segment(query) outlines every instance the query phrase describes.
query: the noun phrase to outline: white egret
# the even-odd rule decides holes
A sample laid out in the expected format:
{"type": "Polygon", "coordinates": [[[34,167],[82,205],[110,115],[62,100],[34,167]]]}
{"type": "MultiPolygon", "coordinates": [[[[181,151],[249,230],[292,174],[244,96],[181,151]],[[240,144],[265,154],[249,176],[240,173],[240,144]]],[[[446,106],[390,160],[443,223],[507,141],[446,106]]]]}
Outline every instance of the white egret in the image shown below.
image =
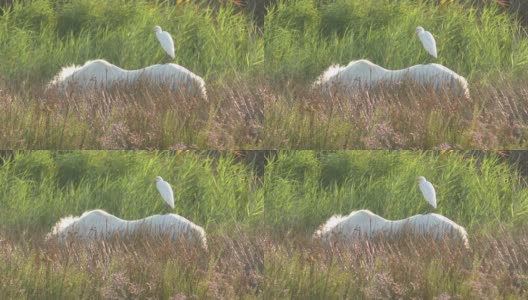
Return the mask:
{"type": "Polygon", "coordinates": [[[159,176],[157,176],[156,179],[156,186],[164,201],[173,209],[174,209],[174,198],[173,191],[170,185],[159,176]]]}
{"type": "Polygon", "coordinates": [[[425,31],[423,27],[419,26],[416,28],[416,32],[423,46],[430,55],[436,58],[437,58],[437,53],[436,42],[433,36],[429,31],[425,31]]]}
{"type": "Polygon", "coordinates": [[[68,216],[58,221],[47,236],[48,239],[57,238],[61,242],[71,239],[92,240],[109,238],[116,234],[125,238],[136,233],[146,233],[155,236],[160,236],[167,235],[173,240],[184,239],[192,244],[197,244],[207,250],[207,242],[205,232],[203,228],[184,218],[176,214],[154,215],[143,219],[128,221],[119,218],[102,210],[92,210],[84,213],[79,217],[68,216]]]}
{"type": "Polygon", "coordinates": [[[176,64],[156,64],[142,69],[134,70],[125,70],[114,65],[104,60],[100,60],[87,61],[84,65],[80,66],[75,65],[63,68],[48,85],[48,89],[56,88],[62,91],[68,91],[70,90],[82,92],[90,92],[104,88],[108,88],[146,83],[153,87],[166,86],[174,91],[186,91],[193,95],[207,99],[207,95],[205,87],[205,83],[202,78],[183,67],[176,64]]]}
{"type": "Polygon", "coordinates": [[[437,207],[436,197],[436,193],[434,188],[432,184],[425,179],[425,177],[421,176],[418,179],[419,187],[426,201],[432,206],[436,209],[437,207]]]}
{"type": "Polygon", "coordinates": [[[432,234],[436,239],[445,236],[461,240],[466,247],[469,247],[466,230],[461,226],[449,219],[439,214],[417,215],[401,220],[387,220],[367,210],[354,211],[347,216],[334,215],[314,233],[313,238],[326,243],[341,242],[351,241],[355,239],[368,238],[378,234],[383,234],[387,237],[408,232],[411,234],[432,234]]]}
{"type": "Polygon", "coordinates": [[[333,92],[338,91],[348,93],[353,93],[359,90],[366,88],[374,87],[381,84],[399,84],[406,81],[411,81],[419,85],[428,86],[432,86],[439,91],[441,91],[447,88],[454,94],[469,98],[469,92],[467,80],[445,66],[438,64],[421,64],[398,70],[388,70],[367,60],[358,60],[350,62],[347,66],[334,65],[330,67],[317,79],[313,85],[314,88],[320,88],[324,91],[329,92],[333,92]]]}
{"type": "Polygon", "coordinates": [[[156,25],[154,28],[156,35],[156,36],[162,47],[168,56],[170,56],[173,60],[175,57],[175,51],[174,44],[173,40],[171,36],[168,32],[162,30],[160,26],[156,25]]]}

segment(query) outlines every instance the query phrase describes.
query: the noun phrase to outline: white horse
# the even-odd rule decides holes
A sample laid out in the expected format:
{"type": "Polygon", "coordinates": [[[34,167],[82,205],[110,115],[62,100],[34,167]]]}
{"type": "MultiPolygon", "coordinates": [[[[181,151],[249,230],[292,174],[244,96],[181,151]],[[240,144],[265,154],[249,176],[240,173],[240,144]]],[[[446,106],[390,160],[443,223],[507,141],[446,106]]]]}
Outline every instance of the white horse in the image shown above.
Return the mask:
{"type": "Polygon", "coordinates": [[[61,243],[70,238],[77,238],[83,240],[87,240],[102,239],[117,235],[125,237],[138,232],[143,232],[155,235],[167,235],[174,240],[185,239],[193,243],[197,242],[202,248],[207,249],[207,242],[205,232],[203,228],[180,216],[175,214],[155,215],[142,219],[129,221],[121,219],[102,210],[93,210],[84,213],[79,217],[75,217],[71,216],[63,218],[56,223],[47,237],[50,238],[56,237],[61,243]]]}
{"type": "Polygon", "coordinates": [[[170,63],[153,65],[142,69],[134,70],[126,70],[118,67],[104,60],[98,60],[88,61],[82,66],[73,65],[62,69],[53,79],[48,85],[48,89],[55,87],[63,90],[70,88],[83,91],[115,86],[117,84],[132,85],[141,82],[146,82],[150,84],[166,86],[175,91],[185,89],[206,99],[207,97],[204,80],[184,67],[170,63]]]}
{"type": "Polygon", "coordinates": [[[320,87],[327,91],[334,89],[346,92],[352,92],[360,88],[365,88],[372,87],[380,83],[397,84],[407,81],[413,82],[422,85],[430,85],[437,89],[449,88],[454,92],[463,96],[469,99],[469,92],[467,80],[453,71],[442,65],[438,64],[416,65],[405,69],[397,70],[391,70],[385,69],[367,60],[351,61],[347,66],[333,65],[320,76],[313,85],[313,87],[320,87]]]}
{"type": "Polygon", "coordinates": [[[466,229],[451,220],[439,214],[416,215],[405,219],[393,221],[384,219],[368,210],[354,211],[347,216],[334,215],[314,233],[313,238],[318,239],[326,243],[330,242],[341,241],[345,242],[361,238],[368,238],[380,234],[387,236],[408,232],[412,234],[429,234],[438,238],[445,236],[461,240],[465,247],[469,247],[466,229]]]}

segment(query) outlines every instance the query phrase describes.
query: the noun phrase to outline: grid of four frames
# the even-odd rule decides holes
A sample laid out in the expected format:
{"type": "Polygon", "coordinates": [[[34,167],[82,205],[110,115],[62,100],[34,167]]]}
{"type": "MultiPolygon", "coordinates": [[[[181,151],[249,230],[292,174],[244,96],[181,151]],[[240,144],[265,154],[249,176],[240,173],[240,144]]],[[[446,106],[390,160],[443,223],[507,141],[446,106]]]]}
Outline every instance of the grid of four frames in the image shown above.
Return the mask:
{"type": "Polygon", "coordinates": [[[0,299],[89,299],[522,299],[528,297],[528,150],[528,51],[528,8],[523,1],[299,0],[115,0],[0,1],[0,206],[0,299]]]}

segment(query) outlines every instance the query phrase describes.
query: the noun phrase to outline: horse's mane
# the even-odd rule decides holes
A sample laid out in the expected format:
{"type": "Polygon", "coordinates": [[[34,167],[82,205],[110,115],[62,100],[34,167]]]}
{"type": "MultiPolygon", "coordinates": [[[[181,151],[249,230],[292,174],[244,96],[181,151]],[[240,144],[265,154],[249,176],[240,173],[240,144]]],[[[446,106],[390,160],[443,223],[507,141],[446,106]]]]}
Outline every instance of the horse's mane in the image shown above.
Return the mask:
{"type": "Polygon", "coordinates": [[[82,67],[83,66],[73,65],[69,65],[71,66],[63,67],[62,69],[52,80],[49,84],[49,86],[55,85],[64,80],[68,77],[70,76],[82,67]]]}
{"type": "Polygon", "coordinates": [[[323,74],[319,76],[314,84],[317,85],[319,85],[327,81],[331,78],[339,73],[344,67],[341,66],[337,64],[333,65],[331,65],[323,74]]]}
{"type": "Polygon", "coordinates": [[[72,75],[76,72],[94,64],[95,63],[104,65],[105,67],[114,68],[116,67],[114,66],[105,60],[101,59],[97,59],[95,60],[90,60],[85,62],[84,65],[77,65],[73,64],[62,68],[60,72],[55,76],[49,84],[49,86],[51,86],[59,83],[63,81],[72,75]]]}
{"type": "Polygon", "coordinates": [[[328,219],[326,223],[325,223],[315,232],[314,237],[319,237],[327,232],[333,228],[343,220],[345,218],[341,215],[335,215],[328,219]]]}
{"type": "Polygon", "coordinates": [[[59,233],[72,224],[80,219],[80,217],[68,216],[58,220],[60,221],[56,223],[52,229],[50,235],[54,235],[59,233]]]}
{"type": "Polygon", "coordinates": [[[371,61],[363,59],[351,61],[348,65],[344,66],[337,64],[332,65],[321,75],[317,79],[313,86],[322,84],[326,82],[331,78],[337,75],[341,72],[354,67],[359,68],[367,68],[371,70],[375,69],[376,70],[385,70],[384,68],[371,62],[371,61]]]}

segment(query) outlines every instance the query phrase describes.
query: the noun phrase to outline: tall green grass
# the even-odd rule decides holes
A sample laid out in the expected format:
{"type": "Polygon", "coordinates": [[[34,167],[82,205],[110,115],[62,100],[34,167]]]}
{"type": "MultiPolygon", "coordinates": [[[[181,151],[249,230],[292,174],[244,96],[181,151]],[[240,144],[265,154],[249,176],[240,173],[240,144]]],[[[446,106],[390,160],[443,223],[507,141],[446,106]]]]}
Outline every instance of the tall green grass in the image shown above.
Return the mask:
{"type": "Polygon", "coordinates": [[[452,298],[475,299],[524,299],[528,293],[525,277],[528,271],[527,254],[528,186],[514,164],[510,165],[496,154],[449,151],[438,152],[384,151],[282,151],[268,163],[265,176],[265,210],[270,242],[264,245],[265,269],[263,297],[273,299],[447,299],[452,298]],[[346,215],[357,209],[368,209],[388,219],[398,219],[421,213],[436,212],[453,220],[467,229],[470,249],[453,245],[447,240],[434,240],[411,235],[392,239],[355,240],[342,245],[324,245],[313,241],[311,237],[316,228],[334,214],[346,215]],[[432,182],[437,192],[438,209],[433,210],[423,198],[416,181],[421,174],[432,182]]]}
{"type": "Polygon", "coordinates": [[[86,211],[94,209],[103,209],[123,219],[136,219],[163,212],[164,204],[155,186],[155,177],[159,175],[171,184],[175,198],[175,212],[210,230],[224,229],[235,224],[257,224],[263,218],[263,193],[250,165],[236,162],[233,154],[224,154],[216,158],[207,156],[207,153],[193,152],[133,152],[99,151],[62,152],[32,151],[15,153],[15,159],[7,162],[0,169],[0,202],[2,208],[0,212],[0,227],[11,230],[26,230],[44,232],[49,230],[53,224],[66,215],[79,215],[86,211]]]}
{"type": "Polygon", "coordinates": [[[481,158],[472,157],[468,153],[452,151],[441,152],[379,151],[344,151],[330,152],[292,151],[279,153],[277,157],[268,164],[265,175],[266,221],[276,232],[292,231],[310,234],[321,224],[334,214],[347,214],[353,210],[368,209],[388,219],[401,219],[416,214],[433,211],[423,198],[416,181],[418,176],[424,176],[434,185],[437,195],[438,208],[435,212],[443,215],[466,227],[471,234],[478,229],[489,229],[498,224],[517,224],[526,223],[528,212],[528,188],[513,166],[500,161],[494,154],[483,154],[481,158]]]}
{"type": "Polygon", "coordinates": [[[245,13],[229,2],[213,5],[207,1],[189,1],[176,5],[174,1],[123,0],[112,1],[98,0],[53,1],[49,0],[18,1],[0,17],[0,104],[5,109],[0,121],[7,125],[0,138],[0,145],[6,149],[214,149],[242,149],[255,148],[258,142],[262,120],[263,104],[253,84],[255,78],[262,74],[264,60],[262,30],[255,25],[250,14],[245,13]],[[164,62],[165,54],[152,30],[156,24],[172,34],[176,50],[176,57],[173,62],[182,65],[206,80],[208,100],[176,95],[165,90],[158,91],[144,86],[124,91],[97,93],[61,94],[54,90],[45,90],[46,85],[64,66],[84,64],[87,60],[104,59],[124,69],[137,69],[164,62]]]}
{"type": "Polygon", "coordinates": [[[176,297],[213,298],[255,298],[262,277],[263,263],[262,241],[255,232],[263,222],[264,212],[262,180],[257,174],[258,159],[233,153],[178,151],[174,152],[108,151],[83,151],[65,152],[31,151],[14,153],[14,158],[6,160],[0,167],[0,279],[11,284],[0,286],[0,294],[5,298],[101,299],[116,298],[146,298],[167,299],[176,297]],[[68,215],[79,215],[88,210],[103,209],[121,218],[136,219],[166,212],[165,205],[155,186],[155,178],[158,174],[170,183],[174,191],[176,213],[203,227],[206,232],[209,250],[197,249],[178,242],[141,235],[125,239],[114,238],[99,242],[76,242],[69,244],[58,243],[55,239],[45,240],[46,234],[59,219],[68,215]]]}
{"type": "Polygon", "coordinates": [[[264,156],[239,153],[198,152],[77,151],[69,152],[31,151],[14,153],[14,159],[4,161],[0,168],[0,281],[9,283],[0,286],[0,294],[10,298],[169,298],[173,297],[266,299],[402,298],[460,297],[465,298],[525,298],[528,290],[525,282],[528,266],[525,258],[528,242],[526,217],[528,213],[528,188],[516,165],[508,164],[496,154],[483,152],[337,151],[330,152],[292,151],[269,153],[267,164],[260,160],[264,156]],[[139,218],[162,212],[164,204],[154,186],[154,179],[158,174],[170,182],[175,192],[176,212],[206,228],[209,251],[200,251],[167,241],[142,236],[132,239],[112,239],[99,243],[72,243],[67,245],[44,239],[44,235],[60,217],[97,208],[104,209],[123,218],[139,218]],[[467,228],[471,248],[457,247],[442,240],[406,237],[396,241],[375,239],[366,243],[352,242],[344,248],[326,248],[309,240],[314,229],[331,215],[366,208],[387,218],[401,218],[431,210],[423,199],[415,181],[422,174],[435,185],[438,198],[437,211],[467,228]]]}
{"type": "Polygon", "coordinates": [[[525,79],[528,74],[528,34],[514,14],[510,14],[495,4],[476,3],[472,1],[444,1],[442,5],[437,1],[370,1],[348,0],[323,1],[305,0],[279,0],[269,7],[265,25],[265,67],[271,92],[265,95],[265,128],[262,147],[277,149],[520,149],[526,148],[525,79]],[[418,64],[440,63],[468,79],[471,99],[460,99],[449,93],[434,94],[432,90],[406,84],[375,88],[355,93],[322,93],[311,84],[331,65],[337,64],[345,66],[352,60],[367,59],[387,69],[402,69],[418,64]],[[439,57],[435,60],[424,49],[414,30],[419,24],[432,33],[436,39],[439,57]]]}
{"type": "Polygon", "coordinates": [[[268,163],[265,176],[265,210],[270,242],[264,244],[265,274],[263,297],[273,299],[445,299],[452,298],[475,299],[525,299],[528,291],[525,278],[528,273],[527,244],[528,187],[514,165],[509,164],[495,154],[448,151],[443,152],[379,151],[282,151],[268,163]],[[316,228],[334,214],[346,215],[357,209],[368,209],[388,219],[401,219],[415,214],[435,211],[467,228],[470,248],[458,247],[447,240],[437,240],[410,235],[394,239],[377,238],[350,241],[342,245],[325,245],[313,241],[311,237],[316,228]],[[423,198],[416,181],[421,174],[432,182],[437,192],[438,209],[432,210],[423,198]]]}
{"type": "Polygon", "coordinates": [[[268,75],[277,80],[292,79],[313,80],[332,64],[347,64],[351,60],[367,59],[386,68],[395,69],[405,68],[416,64],[437,62],[472,80],[476,79],[488,81],[501,77],[511,78],[527,74],[528,66],[528,39],[525,31],[513,16],[500,10],[498,6],[486,5],[478,10],[462,3],[453,3],[446,5],[438,5],[431,1],[391,1],[387,0],[377,1],[344,0],[328,1],[299,0],[282,0],[269,7],[265,22],[265,50],[266,68],[268,75]],[[415,28],[420,25],[432,33],[437,41],[438,61],[431,58],[423,48],[415,33],[415,28]]]}
{"type": "Polygon", "coordinates": [[[264,244],[265,274],[263,299],[445,299],[452,298],[475,299],[524,299],[528,293],[525,277],[528,273],[527,246],[528,189],[523,177],[517,171],[518,165],[506,163],[504,159],[496,154],[484,152],[349,151],[282,151],[269,161],[265,175],[265,218],[269,232],[269,242],[264,244]],[[448,217],[467,229],[470,248],[460,247],[446,240],[438,240],[412,235],[392,239],[376,238],[365,240],[358,239],[342,244],[328,245],[314,242],[311,237],[316,228],[334,214],[346,215],[357,209],[368,209],[388,219],[400,219],[416,214],[434,211],[448,217]],[[431,209],[423,198],[416,181],[421,174],[432,182],[437,192],[438,210],[431,209]]]}
{"type": "Polygon", "coordinates": [[[130,69],[141,68],[164,61],[165,54],[154,34],[153,27],[159,25],[171,34],[174,40],[176,56],[174,62],[182,65],[196,73],[209,79],[220,79],[227,75],[237,72],[246,73],[258,73],[263,61],[263,43],[258,30],[252,22],[249,15],[236,11],[234,5],[222,5],[214,10],[199,1],[186,4],[176,5],[171,1],[162,2],[141,0],[135,1],[117,0],[119,1],[88,0],[64,1],[37,0],[33,1],[16,1],[12,9],[5,12],[0,18],[0,76],[11,81],[21,82],[25,81],[36,82],[48,81],[63,65],[82,64],[87,60],[104,59],[120,67],[130,69]]]}

